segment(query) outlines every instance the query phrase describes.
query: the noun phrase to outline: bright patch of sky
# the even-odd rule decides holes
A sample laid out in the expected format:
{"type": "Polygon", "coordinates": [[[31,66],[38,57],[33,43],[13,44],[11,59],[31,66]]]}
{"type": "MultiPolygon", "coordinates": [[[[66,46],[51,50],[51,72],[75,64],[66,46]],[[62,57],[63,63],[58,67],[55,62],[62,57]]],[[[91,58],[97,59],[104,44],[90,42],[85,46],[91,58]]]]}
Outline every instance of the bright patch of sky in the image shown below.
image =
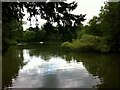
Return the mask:
{"type": "MultiPolygon", "coordinates": [[[[98,15],[100,12],[101,6],[104,6],[104,2],[108,0],[67,0],[68,4],[69,3],[73,1],[79,2],[78,3],[78,4],[77,8],[73,11],[70,13],[78,15],[80,14],[84,14],[82,15],[86,14],[85,20],[86,19],[83,23],[85,26],[89,20],[92,19],[93,16],[98,16],[98,15]]],[[[27,17],[30,15],[26,12],[28,11],[23,12],[26,14],[23,19],[24,22],[25,20],[26,24],[23,25],[24,30],[30,27],[30,23],[31,22],[27,21],[27,17]]],[[[46,24],[46,20],[41,19],[38,15],[37,17],[38,19],[39,27],[41,27],[45,22],[46,24]]],[[[35,17],[33,17],[31,23],[33,28],[34,27],[36,26],[35,23],[36,25],[35,17]]]]}

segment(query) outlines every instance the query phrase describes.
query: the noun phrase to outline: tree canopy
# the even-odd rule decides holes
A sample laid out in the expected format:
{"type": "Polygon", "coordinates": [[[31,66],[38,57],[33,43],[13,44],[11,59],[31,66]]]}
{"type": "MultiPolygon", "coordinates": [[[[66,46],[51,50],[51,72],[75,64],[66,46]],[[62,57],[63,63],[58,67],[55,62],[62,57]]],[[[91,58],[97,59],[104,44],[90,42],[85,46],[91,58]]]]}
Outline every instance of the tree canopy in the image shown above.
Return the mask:
{"type": "MultiPolygon", "coordinates": [[[[3,6],[2,8],[4,12],[3,13],[3,17],[7,17],[9,21],[10,20],[14,18],[16,18],[18,21],[22,19],[24,15],[23,13],[24,11],[24,7],[26,8],[28,13],[30,13],[30,17],[28,17],[28,20],[31,21],[31,17],[36,15],[40,15],[41,18],[47,20],[47,22],[54,23],[52,22],[57,22],[58,25],[62,25],[63,26],[68,25],[72,25],[73,22],[75,26],[76,25],[80,24],[80,22],[86,20],[84,19],[85,15],[79,14],[81,15],[76,15],[69,13],[72,11],[77,8],[77,3],[75,1],[71,3],[59,2],[11,2],[3,3],[2,6],[3,6]]],[[[38,20],[37,18],[36,21],[38,20]]]]}
{"type": "MultiPolygon", "coordinates": [[[[105,6],[101,8],[100,12],[98,16],[94,16],[89,22],[88,25],[84,26],[80,32],[78,34],[78,38],[77,40],[73,40],[73,42],[71,43],[68,42],[61,44],[66,47],[66,46],[71,48],[75,48],[79,50],[79,49],[81,50],[82,49],[86,49],[88,51],[90,48],[90,51],[95,50],[95,51],[106,52],[111,52],[113,53],[120,52],[120,9],[119,11],[120,6],[120,2],[105,2],[105,6]]],[[[79,29],[81,29],[80,27],[79,29]]]]}
{"type": "MultiPolygon", "coordinates": [[[[57,26],[60,33],[61,31],[63,35],[63,33],[61,29],[64,29],[61,27],[73,26],[74,28],[78,26],[81,22],[82,21],[86,20],[84,19],[85,15],[79,14],[81,15],[76,15],[69,13],[72,11],[76,9],[77,5],[78,4],[74,1],[70,3],[60,2],[3,2],[2,5],[2,15],[3,31],[3,42],[4,46],[8,44],[12,43],[17,40],[14,38],[18,37],[16,36],[12,33],[16,33],[20,30],[22,32],[24,30],[21,28],[23,23],[22,20],[25,15],[24,12],[25,8],[27,9],[27,13],[28,13],[31,15],[26,19],[31,22],[31,18],[34,17],[36,17],[36,15],[39,15],[41,19],[43,19],[47,20],[47,24],[46,22],[47,28],[44,24],[45,27],[44,27],[48,34],[51,31],[47,30],[49,29],[53,30],[53,23],[57,23],[57,26]],[[16,28],[16,24],[17,22],[17,26],[16,28]],[[22,23],[19,23],[20,22],[22,23]],[[7,27],[9,28],[6,28],[7,27]],[[19,28],[21,29],[18,29],[19,28]]],[[[38,24],[36,24],[36,30],[32,28],[32,30],[39,31],[37,29],[39,29],[38,24]]],[[[37,17],[36,19],[36,23],[38,21],[37,17]]],[[[17,35],[19,36],[23,34],[21,33],[21,34],[17,35]]],[[[66,40],[68,40],[67,38],[66,40]]]]}

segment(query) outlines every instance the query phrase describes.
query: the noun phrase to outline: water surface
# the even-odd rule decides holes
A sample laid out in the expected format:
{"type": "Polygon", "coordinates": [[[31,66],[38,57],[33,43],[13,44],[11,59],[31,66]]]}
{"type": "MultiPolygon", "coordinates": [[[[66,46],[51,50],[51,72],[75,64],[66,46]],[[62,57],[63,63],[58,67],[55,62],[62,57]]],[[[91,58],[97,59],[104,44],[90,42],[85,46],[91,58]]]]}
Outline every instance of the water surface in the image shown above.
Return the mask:
{"type": "Polygon", "coordinates": [[[83,53],[70,51],[63,49],[62,49],[60,45],[56,43],[47,43],[39,44],[35,43],[37,44],[30,44],[10,47],[3,57],[3,80],[2,85],[3,83],[3,89],[4,87],[13,88],[119,88],[119,61],[120,56],[118,55],[113,54],[109,55],[93,53],[83,53]]]}

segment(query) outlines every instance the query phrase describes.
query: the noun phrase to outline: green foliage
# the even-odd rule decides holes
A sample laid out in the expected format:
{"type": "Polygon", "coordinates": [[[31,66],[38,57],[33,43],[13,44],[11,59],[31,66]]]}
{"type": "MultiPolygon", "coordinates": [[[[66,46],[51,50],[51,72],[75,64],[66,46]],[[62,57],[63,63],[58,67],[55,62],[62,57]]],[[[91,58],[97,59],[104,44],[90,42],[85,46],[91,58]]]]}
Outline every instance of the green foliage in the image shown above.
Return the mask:
{"type": "Polygon", "coordinates": [[[81,38],[82,39],[78,39],[74,40],[70,43],[71,42],[66,42],[62,43],[62,47],[67,47],[74,50],[83,51],[97,51],[105,53],[105,52],[109,52],[109,48],[105,43],[105,41],[103,37],[95,36],[93,35],[83,34],[81,38]]]}
{"type": "Polygon", "coordinates": [[[110,52],[108,51],[115,52],[120,52],[120,9],[119,11],[120,6],[120,2],[116,3],[109,2],[105,4],[105,6],[101,8],[101,10],[99,16],[95,16],[89,21],[89,25],[83,26],[80,21],[84,21],[84,19],[85,15],[75,15],[68,13],[73,10],[77,7],[77,3],[74,2],[69,4],[62,2],[64,3],[36,3],[32,2],[34,3],[3,3],[3,12],[4,10],[3,14],[3,43],[4,45],[13,43],[18,42],[35,42],[51,40],[60,40],[66,42],[62,44],[63,48],[64,46],[72,49],[82,49],[87,51],[91,51],[110,52]],[[29,31],[22,32],[22,21],[21,23],[19,19],[17,22],[17,19],[23,17],[22,14],[21,9],[22,11],[23,6],[25,6],[30,14],[29,22],[30,20],[31,22],[31,16],[33,16],[37,14],[40,14],[42,18],[47,20],[47,22],[43,27],[42,29],[36,28],[38,29],[34,28],[29,29],[29,31]],[[55,26],[54,28],[52,24],[54,22],[58,23],[57,24],[56,28],[55,26]],[[37,8],[31,8],[33,7],[38,7],[42,8],[38,11],[37,8]],[[9,14],[13,15],[15,17],[9,17],[8,19],[9,14]],[[50,8],[46,9],[47,5],[50,8]],[[29,11],[29,7],[32,9],[30,10],[29,11]],[[56,12],[53,10],[56,9],[56,12]]]}
{"type": "Polygon", "coordinates": [[[82,21],[86,20],[84,19],[85,15],[79,14],[81,15],[76,15],[69,13],[77,8],[77,4],[74,0],[72,3],[60,2],[6,2],[8,3],[4,2],[2,4],[2,11],[3,35],[3,46],[10,44],[15,41],[16,42],[35,42],[49,40],[57,40],[61,38],[67,40],[69,40],[68,38],[70,37],[70,41],[73,37],[75,35],[71,33],[71,30],[69,27],[70,30],[66,29],[68,32],[63,34],[65,32],[60,32],[59,28],[57,31],[56,31],[52,25],[53,23],[57,23],[57,28],[60,27],[72,26],[72,23],[75,27],[78,26],[81,22],[82,21]],[[24,14],[24,9],[25,7],[27,11],[30,15],[27,19],[30,23],[31,24],[31,18],[34,17],[36,18],[36,25],[37,29],[33,28],[30,28],[29,31],[23,32],[22,31],[22,21],[24,14]],[[43,31],[38,31],[38,20],[36,17],[37,14],[38,16],[39,14],[40,18],[47,20],[46,26],[45,26],[43,31]],[[68,33],[68,36],[66,36],[65,35],[68,33]],[[64,36],[66,37],[64,38],[61,37],[65,37],[64,36]]]}
{"type": "MultiPolygon", "coordinates": [[[[26,19],[30,21],[31,21],[31,18],[34,17],[36,16],[34,15],[40,15],[41,18],[46,20],[51,24],[56,22],[58,26],[63,26],[70,25],[70,27],[73,23],[75,25],[73,26],[78,26],[81,22],[82,21],[86,20],[84,19],[85,15],[79,14],[81,15],[76,15],[69,13],[74,10],[75,10],[77,6],[77,2],[73,1],[72,3],[60,2],[9,2],[5,3],[4,1],[2,4],[2,11],[4,11],[3,14],[4,17],[8,17],[7,21],[8,20],[12,20],[13,18],[18,20],[19,22],[22,18],[23,19],[24,14],[23,12],[25,7],[27,10],[27,12],[31,15],[26,19]]],[[[38,20],[39,19],[36,19],[36,23],[38,20]]],[[[36,26],[38,26],[37,24],[36,26]]]]}
{"type": "Polygon", "coordinates": [[[19,38],[19,42],[36,42],[45,41],[46,37],[45,39],[45,31],[43,30],[39,30],[38,32],[32,31],[24,31],[22,36],[20,40],[19,38]]]}
{"type": "Polygon", "coordinates": [[[30,42],[34,40],[34,38],[35,32],[31,31],[26,31],[26,33],[25,31],[23,35],[25,35],[23,37],[26,42],[30,41],[28,42],[30,42]]]}
{"type": "Polygon", "coordinates": [[[101,20],[101,28],[103,31],[103,35],[107,40],[107,44],[110,46],[111,52],[120,52],[120,9],[119,11],[120,6],[120,2],[116,3],[115,2],[113,3],[111,2],[110,4],[110,2],[106,4],[104,8],[103,7],[100,14],[101,20]]]}
{"type": "Polygon", "coordinates": [[[10,21],[6,22],[5,23],[6,19],[7,18],[3,17],[3,21],[2,30],[2,38],[3,44],[11,44],[15,44],[15,43],[17,40],[21,35],[23,30],[22,23],[23,22],[19,22],[15,19],[14,19],[10,21]],[[14,43],[12,43],[12,42],[13,42],[14,43]]]}
{"type": "Polygon", "coordinates": [[[23,36],[20,40],[19,38],[19,42],[33,42],[48,41],[72,41],[73,38],[74,40],[77,36],[77,30],[76,29],[77,27],[70,26],[60,27],[62,28],[57,27],[53,27],[50,23],[46,22],[48,23],[44,24],[40,29],[39,27],[36,31],[36,28],[34,28],[30,27],[30,28],[23,32],[23,36]]]}
{"type": "Polygon", "coordinates": [[[69,42],[65,42],[60,45],[63,47],[68,47],[68,48],[72,47],[72,44],[69,42]]]}
{"type": "Polygon", "coordinates": [[[82,49],[90,51],[94,51],[107,52],[120,52],[120,9],[119,11],[120,6],[120,2],[117,3],[109,2],[105,4],[105,6],[101,8],[101,11],[98,17],[96,16],[95,16],[89,21],[89,25],[87,25],[81,28],[77,28],[80,29],[77,33],[77,39],[72,41],[71,43],[63,43],[62,46],[64,47],[68,47],[74,49],[82,50],[82,49]]]}

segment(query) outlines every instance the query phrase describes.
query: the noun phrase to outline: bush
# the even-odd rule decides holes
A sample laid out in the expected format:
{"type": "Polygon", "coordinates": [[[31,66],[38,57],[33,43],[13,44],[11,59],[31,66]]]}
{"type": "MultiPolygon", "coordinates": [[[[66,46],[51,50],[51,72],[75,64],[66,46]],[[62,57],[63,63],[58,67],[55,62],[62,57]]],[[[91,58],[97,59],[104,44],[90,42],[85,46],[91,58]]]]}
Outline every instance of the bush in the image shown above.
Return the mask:
{"type": "Polygon", "coordinates": [[[105,52],[109,52],[109,48],[107,44],[106,46],[105,39],[102,37],[92,35],[84,34],[83,34],[81,38],[82,39],[78,39],[74,40],[70,43],[71,42],[66,42],[62,43],[62,47],[67,47],[74,50],[85,51],[97,51],[105,53],[105,52]]]}
{"type": "Polygon", "coordinates": [[[71,48],[71,45],[73,45],[69,42],[65,42],[60,45],[63,47],[67,47],[71,48]]]}
{"type": "Polygon", "coordinates": [[[4,39],[5,44],[12,45],[16,45],[17,44],[16,40],[5,39],[5,41],[4,39]]]}

